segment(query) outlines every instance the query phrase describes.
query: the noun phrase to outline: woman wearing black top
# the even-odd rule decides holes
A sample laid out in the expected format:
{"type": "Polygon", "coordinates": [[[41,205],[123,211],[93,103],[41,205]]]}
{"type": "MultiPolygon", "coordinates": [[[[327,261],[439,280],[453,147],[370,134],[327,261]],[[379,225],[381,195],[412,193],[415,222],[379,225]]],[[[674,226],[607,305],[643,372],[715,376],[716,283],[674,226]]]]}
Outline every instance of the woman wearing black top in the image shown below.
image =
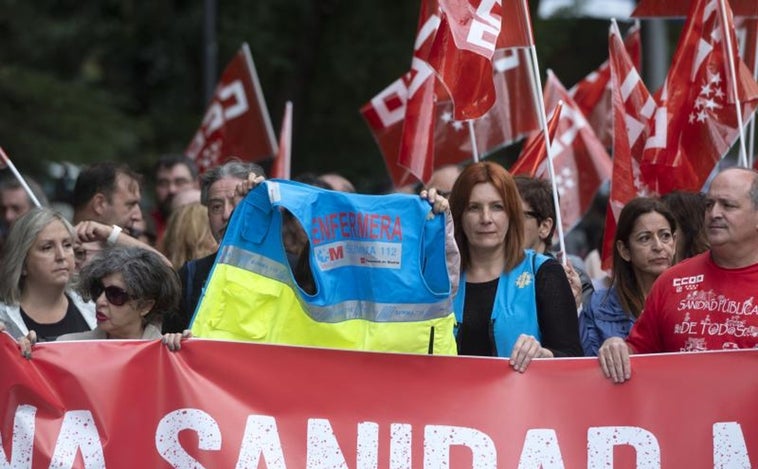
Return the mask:
{"type": "Polygon", "coordinates": [[[38,341],[53,341],[61,334],[91,330],[95,324],[95,309],[92,303],[84,301],[70,286],[74,271],[74,249],[75,231],[69,222],[59,213],[47,208],[35,208],[14,221],[3,249],[0,267],[0,322],[4,323],[9,333],[18,339],[34,330],[38,341]]]}
{"type": "Polygon", "coordinates": [[[461,174],[453,187],[450,203],[455,226],[455,235],[461,254],[461,283],[453,305],[459,325],[457,335],[459,354],[509,357],[512,368],[520,372],[525,371],[533,358],[582,356],[575,302],[564,270],[557,261],[523,248],[524,214],[516,186],[511,175],[500,165],[490,162],[480,162],[468,166],[461,174]]]}

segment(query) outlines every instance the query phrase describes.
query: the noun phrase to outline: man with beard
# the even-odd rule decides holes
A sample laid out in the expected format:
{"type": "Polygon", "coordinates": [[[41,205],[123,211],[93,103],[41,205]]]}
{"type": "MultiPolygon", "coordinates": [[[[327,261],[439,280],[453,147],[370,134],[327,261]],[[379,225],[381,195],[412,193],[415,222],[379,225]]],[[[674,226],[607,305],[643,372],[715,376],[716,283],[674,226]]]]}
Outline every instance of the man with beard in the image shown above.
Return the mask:
{"type": "Polygon", "coordinates": [[[163,236],[168,218],[172,209],[172,202],[176,194],[191,189],[199,189],[198,170],[194,161],[184,155],[176,154],[169,154],[161,156],[155,166],[155,189],[156,207],[150,214],[154,223],[157,239],[160,240],[163,236]]]}

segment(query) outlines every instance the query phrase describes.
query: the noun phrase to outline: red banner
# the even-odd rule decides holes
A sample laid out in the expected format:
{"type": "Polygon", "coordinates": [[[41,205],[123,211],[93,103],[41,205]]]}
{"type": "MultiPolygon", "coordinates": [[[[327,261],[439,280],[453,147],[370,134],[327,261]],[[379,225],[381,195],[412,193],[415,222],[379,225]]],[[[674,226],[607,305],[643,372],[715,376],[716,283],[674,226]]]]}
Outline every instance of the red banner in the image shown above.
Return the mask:
{"type": "Polygon", "coordinates": [[[185,341],[182,350],[173,354],[158,342],[100,341],[38,344],[30,361],[22,358],[9,335],[0,338],[0,467],[173,467],[364,468],[658,467],[755,467],[758,462],[758,350],[633,356],[633,379],[619,386],[603,378],[595,358],[536,360],[525,374],[515,373],[504,359],[366,353],[204,340],[185,341]]]}
{"type": "Polygon", "coordinates": [[[248,46],[245,42],[238,52],[223,72],[202,122],[185,152],[187,156],[196,161],[201,172],[221,163],[233,156],[246,161],[260,161],[272,158],[277,152],[277,146],[272,127],[269,114],[260,85],[254,63],[248,46]]]}

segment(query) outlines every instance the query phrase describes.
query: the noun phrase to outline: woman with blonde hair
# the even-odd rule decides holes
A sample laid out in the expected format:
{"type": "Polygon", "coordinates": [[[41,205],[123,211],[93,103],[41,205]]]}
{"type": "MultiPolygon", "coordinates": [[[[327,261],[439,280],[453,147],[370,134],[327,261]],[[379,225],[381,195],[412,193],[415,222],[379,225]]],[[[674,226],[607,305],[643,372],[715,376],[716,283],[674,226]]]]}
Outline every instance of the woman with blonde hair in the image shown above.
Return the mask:
{"type": "Polygon", "coordinates": [[[18,218],[12,226],[2,252],[3,261],[0,266],[0,320],[12,336],[18,338],[30,334],[40,341],[51,341],[66,333],[88,331],[96,325],[94,304],[83,300],[81,296],[70,288],[74,272],[74,245],[76,234],[73,227],[59,212],[46,208],[35,208],[18,218]]]}
{"type": "Polygon", "coordinates": [[[197,202],[178,207],[169,218],[163,239],[163,246],[162,251],[178,271],[187,261],[204,257],[218,250],[218,245],[211,232],[208,222],[207,207],[197,202]]]}

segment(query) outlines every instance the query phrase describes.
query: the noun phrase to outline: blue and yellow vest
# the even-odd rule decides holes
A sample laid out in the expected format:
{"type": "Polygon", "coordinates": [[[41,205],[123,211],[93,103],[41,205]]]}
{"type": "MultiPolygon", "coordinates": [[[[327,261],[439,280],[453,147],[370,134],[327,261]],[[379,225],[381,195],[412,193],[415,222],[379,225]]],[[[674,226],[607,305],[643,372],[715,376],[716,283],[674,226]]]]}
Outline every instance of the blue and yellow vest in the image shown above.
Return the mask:
{"type": "Polygon", "coordinates": [[[442,214],[429,218],[430,204],[419,197],[399,194],[372,196],[330,191],[290,181],[270,180],[259,185],[235,208],[209,279],[191,324],[193,336],[361,350],[419,353],[456,354],[453,331],[455,320],[451,303],[451,283],[445,260],[445,220],[442,214]],[[301,224],[310,239],[308,254],[316,290],[311,296],[295,283],[281,239],[283,218],[282,209],[287,209],[301,224]]]}
{"type": "MultiPolygon", "coordinates": [[[[540,342],[541,336],[537,316],[535,282],[536,274],[542,264],[549,258],[532,250],[526,250],[524,260],[508,272],[500,275],[490,321],[490,334],[494,341],[495,349],[499,357],[509,357],[514,345],[520,334],[532,335],[540,342]]],[[[465,299],[465,272],[462,272],[458,292],[453,301],[453,306],[458,324],[462,322],[465,299]]]]}

